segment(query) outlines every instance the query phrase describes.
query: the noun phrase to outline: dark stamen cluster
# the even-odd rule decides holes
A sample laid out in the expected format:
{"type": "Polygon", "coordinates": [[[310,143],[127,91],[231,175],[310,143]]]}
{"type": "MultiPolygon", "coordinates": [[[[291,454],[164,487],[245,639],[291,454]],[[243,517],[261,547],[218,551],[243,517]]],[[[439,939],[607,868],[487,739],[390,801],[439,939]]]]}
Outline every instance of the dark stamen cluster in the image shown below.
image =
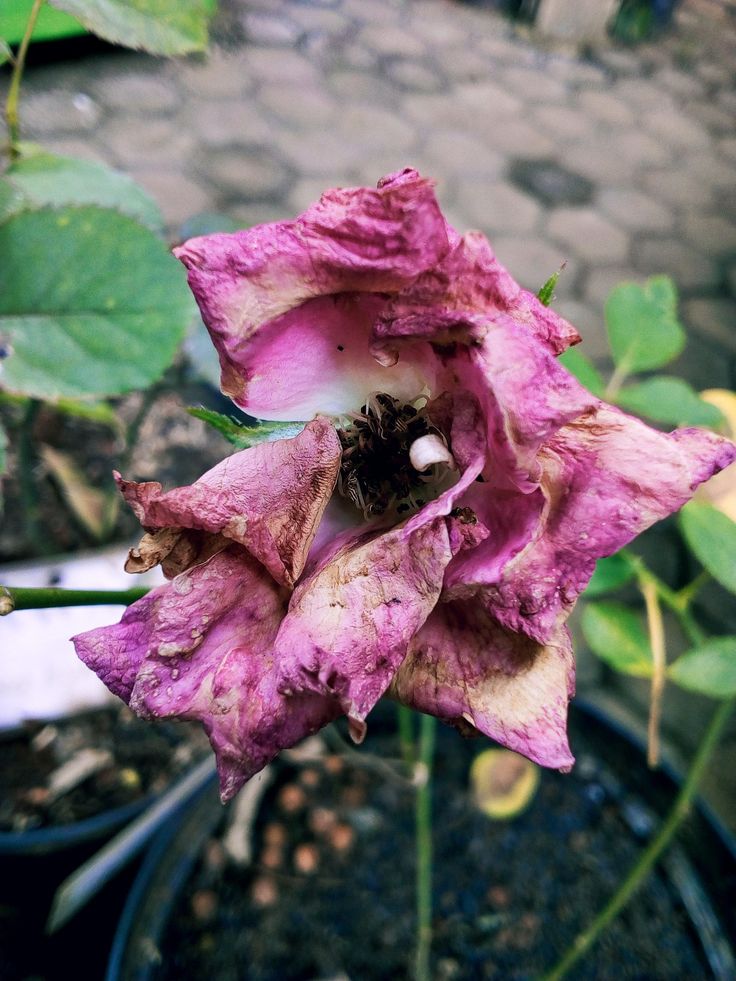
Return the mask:
{"type": "Polygon", "coordinates": [[[338,491],[363,511],[366,517],[380,516],[394,506],[400,515],[425,504],[426,481],[411,465],[409,451],[413,442],[425,435],[441,433],[428,417],[426,408],[417,409],[414,405],[402,402],[382,392],[371,396],[360,412],[353,416],[350,426],[337,430],[343,452],[338,484],[338,491]]]}

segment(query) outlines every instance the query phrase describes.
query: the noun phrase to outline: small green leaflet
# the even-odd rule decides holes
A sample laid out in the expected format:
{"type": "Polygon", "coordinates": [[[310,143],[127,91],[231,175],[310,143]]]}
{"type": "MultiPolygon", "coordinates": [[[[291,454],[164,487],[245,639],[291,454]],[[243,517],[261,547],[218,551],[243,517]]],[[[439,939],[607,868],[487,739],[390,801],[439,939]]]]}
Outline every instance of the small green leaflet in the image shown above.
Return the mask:
{"type": "Polygon", "coordinates": [[[188,407],[187,412],[194,417],[200,419],[214,428],[229,442],[239,449],[247,449],[259,443],[281,438],[295,437],[303,428],[304,423],[286,422],[263,422],[256,426],[247,426],[230,417],[212,410],[201,407],[188,407]]]}
{"type": "Polygon", "coordinates": [[[570,348],[557,359],[585,388],[598,397],[602,397],[605,387],[605,382],[597,369],[589,359],[576,348],[570,348]]]}
{"type": "Polygon", "coordinates": [[[618,394],[616,400],[618,405],[637,414],[658,422],[675,426],[682,425],[700,426],[716,428],[723,422],[723,415],[716,407],[701,400],[694,389],[682,379],[668,376],[659,376],[623,388],[618,394]]]}
{"type": "Polygon", "coordinates": [[[668,276],[657,276],[647,280],[644,286],[633,283],[623,283],[614,288],[608,296],[605,306],[605,318],[610,346],[616,365],[629,373],[659,368],[671,361],[682,351],[686,340],[685,333],[677,318],[677,296],[674,284],[668,276]]]}
{"type": "Polygon", "coordinates": [[[649,642],[642,618],[624,604],[604,601],[586,604],[581,621],[582,630],[588,644],[595,654],[617,671],[638,677],[652,677],[652,657],[649,642]]]}
{"type": "Polygon", "coordinates": [[[699,647],[685,653],[668,667],[668,677],[681,687],[690,691],[716,698],[727,698],[736,695],[736,636],[724,636],[710,639],[699,647]]]}
{"type": "Polygon", "coordinates": [[[561,274],[565,267],[565,262],[559,269],[549,277],[537,293],[537,296],[541,303],[546,307],[550,306],[554,298],[554,292],[561,274]]]}
{"type": "Polygon", "coordinates": [[[690,501],[681,510],[679,518],[680,529],[689,547],[699,561],[718,582],[732,593],[736,593],[736,524],[729,517],[710,505],[699,501],[690,501]]]}
{"type": "Polygon", "coordinates": [[[12,52],[10,47],[4,39],[0,38],[0,66],[8,61],[12,61],[13,57],[12,52]]]}
{"type": "Polygon", "coordinates": [[[141,49],[153,54],[178,55],[204,50],[207,44],[208,3],[203,0],[48,0],[53,6],[77,18],[87,29],[108,41],[128,47],[141,49]]]}
{"type": "Polygon", "coordinates": [[[630,581],[635,576],[635,568],[625,555],[619,553],[597,561],[595,571],[585,591],[585,598],[594,598],[616,590],[630,581]]]}

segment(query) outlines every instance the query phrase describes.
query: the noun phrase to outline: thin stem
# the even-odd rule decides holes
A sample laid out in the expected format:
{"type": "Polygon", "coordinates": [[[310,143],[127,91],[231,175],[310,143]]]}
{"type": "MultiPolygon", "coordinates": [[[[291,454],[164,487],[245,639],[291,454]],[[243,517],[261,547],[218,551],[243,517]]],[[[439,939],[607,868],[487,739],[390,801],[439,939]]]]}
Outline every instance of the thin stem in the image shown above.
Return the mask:
{"type": "Polygon", "coordinates": [[[417,788],[415,808],[416,862],[417,944],[415,960],[415,981],[431,981],[430,966],[430,957],[432,938],[432,861],[433,857],[431,797],[432,785],[432,770],[436,737],[436,717],[422,714],[420,720],[419,745],[417,768],[417,788]]]}
{"type": "Polygon", "coordinates": [[[652,769],[658,765],[660,753],[659,744],[659,733],[662,701],[666,676],[666,646],[664,626],[656,585],[652,582],[648,580],[641,582],[640,587],[645,601],[650,644],[652,654],[653,664],[648,731],[647,762],[652,769]]]}
{"type": "Polygon", "coordinates": [[[615,401],[616,398],[625,380],[629,374],[629,367],[627,361],[622,361],[615,369],[610,378],[607,384],[602,397],[604,401],[615,401]]]}
{"type": "Polygon", "coordinates": [[[34,0],[29,17],[24,35],[15,60],[5,108],[5,112],[10,140],[10,154],[11,160],[15,160],[19,155],[20,129],[19,124],[18,106],[20,87],[28,49],[38,16],[44,0],[34,0]]]}
{"type": "Polygon", "coordinates": [[[543,981],[560,981],[577,962],[594,944],[603,931],[639,888],[670,842],[690,810],[699,784],[712,754],[736,705],[736,699],[732,698],[719,705],[702,739],[685,781],[669,814],[655,838],[651,841],[611,899],[586,930],[579,934],[567,952],[553,969],[545,975],[543,981]]]}
{"type": "Polygon", "coordinates": [[[416,761],[415,757],[414,738],[413,711],[400,703],[397,707],[399,737],[399,741],[402,758],[408,767],[413,767],[416,761]]]}
{"type": "Polygon", "coordinates": [[[16,587],[0,585],[0,617],[18,610],[99,605],[129,605],[146,595],[150,587],[138,587],[125,590],[97,590],[67,589],[56,587],[16,587]]]}
{"type": "Polygon", "coordinates": [[[675,614],[684,632],[692,644],[698,646],[703,643],[707,635],[699,625],[688,609],[688,604],[681,599],[681,593],[674,591],[646,566],[640,557],[626,550],[621,551],[635,568],[640,582],[649,581],[655,586],[660,600],[675,614]]]}
{"type": "Polygon", "coordinates": [[[702,587],[709,582],[712,578],[708,570],[703,569],[692,581],[682,588],[675,594],[678,602],[685,611],[688,608],[702,587]]]}

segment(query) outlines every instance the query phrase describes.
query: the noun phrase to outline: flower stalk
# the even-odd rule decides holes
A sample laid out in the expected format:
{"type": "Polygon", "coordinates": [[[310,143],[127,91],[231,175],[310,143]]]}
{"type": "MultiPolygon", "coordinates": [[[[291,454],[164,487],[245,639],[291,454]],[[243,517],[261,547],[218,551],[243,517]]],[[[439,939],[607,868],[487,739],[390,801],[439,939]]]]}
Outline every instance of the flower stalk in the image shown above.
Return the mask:
{"type": "Polygon", "coordinates": [[[433,856],[432,833],[432,778],[436,731],[436,717],[422,714],[420,718],[417,771],[418,784],[415,803],[417,940],[414,981],[431,981],[430,960],[432,937],[432,864],[433,856]]]}
{"type": "Polygon", "coordinates": [[[556,966],[544,976],[543,981],[561,981],[578,961],[591,949],[607,926],[619,913],[640,887],[673,838],[690,811],[697,791],[711,757],[736,705],[736,698],[731,698],[721,703],[715,712],[705,732],[681,789],[669,814],[655,837],[649,844],[605,907],[585,930],[578,935],[556,966]]]}
{"type": "Polygon", "coordinates": [[[666,678],[666,646],[664,624],[656,586],[650,579],[639,583],[645,602],[650,645],[652,653],[653,668],[648,729],[647,762],[651,769],[658,765],[660,756],[659,735],[662,701],[666,678]]]}
{"type": "Polygon", "coordinates": [[[144,596],[150,590],[146,587],[138,587],[125,590],[99,590],[67,589],[56,587],[16,587],[0,585],[0,617],[18,610],[101,605],[119,605],[128,606],[144,596]]]}
{"type": "Polygon", "coordinates": [[[5,108],[5,112],[9,135],[9,152],[12,161],[19,157],[20,130],[18,107],[21,82],[25,66],[27,53],[41,7],[43,6],[44,0],[34,0],[25,31],[14,64],[5,108]]]}

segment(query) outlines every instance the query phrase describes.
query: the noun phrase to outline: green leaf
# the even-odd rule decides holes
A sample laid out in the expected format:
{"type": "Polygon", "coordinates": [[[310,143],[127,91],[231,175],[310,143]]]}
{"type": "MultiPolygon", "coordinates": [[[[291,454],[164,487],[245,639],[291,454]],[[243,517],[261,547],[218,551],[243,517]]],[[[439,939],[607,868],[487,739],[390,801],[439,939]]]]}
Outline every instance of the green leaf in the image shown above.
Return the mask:
{"type": "Polygon", "coordinates": [[[3,38],[0,38],[0,66],[9,61],[12,61],[13,56],[11,48],[3,38]]]}
{"type": "Polygon", "coordinates": [[[720,511],[708,504],[697,501],[690,501],[681,511],[679,520],[682,533],[691,551],[710,574],[723,586],[732,593],[736,593],[736,523],[720,511]]]}
{"type": "Polygon", "coordinates": [[[554,298],[554,291],[561,274],[564,268],[564,263],[560,268],[548,278],[538,292],[537,297],[544,306],[549,307],[554,298]]]}
{"type": "Polygon", "coordinates": [[[587,357],[575,348],[570,348],[561,355],[558,359],[571,374],[594,395],[601,397],[605,388],[605,382],[595,366],[587,357]]]}
{"type": "Polygon", "coordinates": [[[615,590],[629,582],[635,576],[635,568],[625,555],[619,553],[597,561],[595,571],[585,591],[586,598],[596,597],[615,590]]]}
{"type": "Polygon", "coordinates": [[[736,695],[736,636],[723,636],[709,640],[697,648],[685,653],[668,667],[668,677],[681,687],[691,691],[717,698],[726,698],[736,695]]]}
{"type": "Polygon", "coordinates": [[[677,297],[674,284],[668,276],[651,277],[643,286],[632,283],[623,283],[613,289],[605,304],[605,317],[610,346],[616,365],[629,373],[659,368],[674,359],[682,350],[685,344],[685,333],[676,316],[677,297]]]}
{"type": "Polygon", "coordinates": [[[201,0],[49,0],[53,6],[75,17],[90,31],[111,42],[161,55],[178,55],[204,50],[207,43],[207,4],[201,0]]]}
{"type": "Polygon", "coordinates": [[[194,311],[183,270],[151,231],[119,213],[90,206],[82,208],[49,209],[20,213],[0,225],[0,338],[10,350],[3,367],[2,384],[8,391],[49,400],[120,394],[153,383],[170,364],[194,311]]]}
{"type": "Polygon", "coordinates": [[[90,204],[117,210],[160,232],[163,226],[163,219],[157,206],[147,193],[128,176],[97,163],[52,154],[32,148],[31,152],[12,165],[5,174],[6,181],[21,195],[24,209],[35,209],[45,206],[85,205],[90,204]]]}
{"type": "Polygon", "coordinates": [[[287,422],[262,422],[255,426],[247,426],[230,417],[209,409],[201,407],[188,407],[187,412],[194,417],[204,421],[215,429],[230,443],[240,449],[246,449],[262,442],[295,436],[303,429],[303,423],[287,422]]]}
{"type": "Polygon", "coordinates": [[[586,641],[595,654],[617,671],[638,677],[652,677],[652,657],[649,642],[642,618],[627,606],[612,602],[587,603],[582,615],[581,624],[586,641]]]}
{"type": "Polygon", "coordinates": [[[120,432],[124,430],[123,423],[111,405],[106,402],[84,402],[67,399],[60,399],[55,404],[55,409],[63,414],[101,424],[106,426],[115,431],[120,432]]]}
{"type": "Polygon", "coordinates": [[[23,196],[13,185],[3,178],[0,178],[0,223],[15,214],[21,211],[23,207],[23,196]]]}
{"type": "Polygon", "coordinates": [[[659,376],[624,388],[619,392],[616,401],[618,405],[637,414],[658,422],[674,425],[689,425],[716,428],[723,422],[723,415],[716,407],[701,400],[694,389],[684,380],[669,376],[659,376]]]}

